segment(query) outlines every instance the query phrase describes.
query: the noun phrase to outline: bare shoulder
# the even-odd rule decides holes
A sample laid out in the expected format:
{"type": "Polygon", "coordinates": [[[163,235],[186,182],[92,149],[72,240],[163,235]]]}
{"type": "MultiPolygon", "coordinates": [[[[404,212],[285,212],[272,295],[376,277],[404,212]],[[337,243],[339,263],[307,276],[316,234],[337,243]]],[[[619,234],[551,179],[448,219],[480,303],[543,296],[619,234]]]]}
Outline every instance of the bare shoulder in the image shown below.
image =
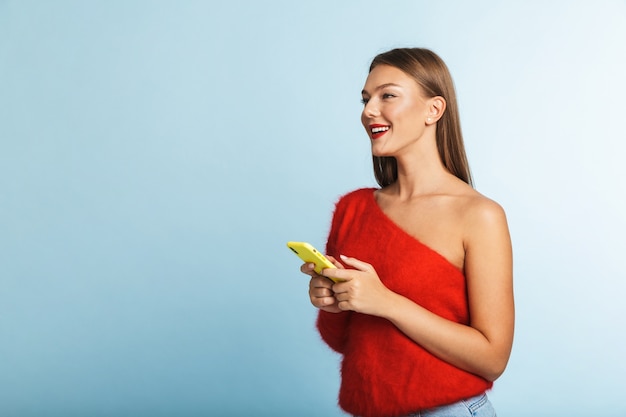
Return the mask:
{"type": "Polygon", "coordinates": [[[479,224],[506,221],[506,215],[504,210],[500,204],[476,191],[475,191],[465,199],[465,204],[464,211],[466,214],[466,219],[472,224],[479,224]]]}
{"type": "Polygon", "coordinates": [[[474,190],[463,199],[463,230],[465,231],[464,242],[468,243],[492,239],[499,235],[499,240],[504,239],[509,239],[508,225],[505,211],[500,204],[474,190]]]}
{"type": "Polygon", "coordinates": [[[470,225],[478,223],[481,224],[484,222],[501,221],[506,218],[504,210],[500,204],[482,194],[469,185],[458,180],[454,187],[449,188],[449,194],[452,199],[450,200],[454,206],[458,216],[470,225]]]}

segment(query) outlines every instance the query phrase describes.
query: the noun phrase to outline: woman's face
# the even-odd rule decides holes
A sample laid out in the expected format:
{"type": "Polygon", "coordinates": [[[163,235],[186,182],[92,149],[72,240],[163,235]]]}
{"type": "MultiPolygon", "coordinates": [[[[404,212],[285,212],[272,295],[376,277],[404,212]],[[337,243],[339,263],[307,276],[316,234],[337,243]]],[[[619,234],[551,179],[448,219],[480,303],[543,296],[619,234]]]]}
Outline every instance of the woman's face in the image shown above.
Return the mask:
{"type": "Polygon", "coordinates": [[[375,156],[395,156],[410,149],[422,136],[428,124],[427,119],[429,115],[429,100],[425,98],[420,87],[415,80],[399,69],[388,65],[378,65],[369,74],[362,92],[364,107],[361,118],[362,123],[371,140],[372,152],[375,156]]]}

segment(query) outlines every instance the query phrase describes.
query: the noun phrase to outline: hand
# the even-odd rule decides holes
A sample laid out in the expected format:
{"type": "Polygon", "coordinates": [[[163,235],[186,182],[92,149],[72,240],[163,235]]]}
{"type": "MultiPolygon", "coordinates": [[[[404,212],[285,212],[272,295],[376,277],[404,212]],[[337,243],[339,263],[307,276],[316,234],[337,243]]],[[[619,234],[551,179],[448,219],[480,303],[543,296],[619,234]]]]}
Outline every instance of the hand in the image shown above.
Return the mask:
{"type": "Polygon", "coordinates": [[[384,286],[372,265],[359,260],[341,255],[341,259],[345,264],[356,269],[336,268],[338,269],[325,269],[321,272],[327,277],[339,279],[341,281],[331,286],[329,290],[334,294],[334,298],[337,302],[336,306],[343,311],[350,310],[362,313],[381,316],[389,304],[390,298],[394,293],[384,286]]]}
{"type": "MultiPolygon", "coordinates": [[[[338,301],[336,300],[332,289],[334,282],[328,278],[315,272],[313,263],[306,263],[301,266],[301,272],[311,276],[309,287],[309,295],[311,303],[316,307],[322,310],[333,313],[337,313],[342,311],[337,305],[338,301]]],[[[330,255],[326,257],[338,268],[343,269],[343,265],[330,255]]]]}

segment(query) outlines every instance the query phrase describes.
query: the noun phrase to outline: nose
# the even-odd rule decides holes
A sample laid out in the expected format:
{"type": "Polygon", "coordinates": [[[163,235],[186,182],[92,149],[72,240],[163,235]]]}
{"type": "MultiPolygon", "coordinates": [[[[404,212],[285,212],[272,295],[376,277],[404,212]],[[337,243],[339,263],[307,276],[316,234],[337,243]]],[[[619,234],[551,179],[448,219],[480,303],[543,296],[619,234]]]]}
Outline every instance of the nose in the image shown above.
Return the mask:
{"type": "Polygon", "coordinates": [[[362,116],[365,118],[372,118],[377,116],[380,114],[379,109],[375,102],[375,100],[369,100],[365,105],[363,109],[362,116]]]}

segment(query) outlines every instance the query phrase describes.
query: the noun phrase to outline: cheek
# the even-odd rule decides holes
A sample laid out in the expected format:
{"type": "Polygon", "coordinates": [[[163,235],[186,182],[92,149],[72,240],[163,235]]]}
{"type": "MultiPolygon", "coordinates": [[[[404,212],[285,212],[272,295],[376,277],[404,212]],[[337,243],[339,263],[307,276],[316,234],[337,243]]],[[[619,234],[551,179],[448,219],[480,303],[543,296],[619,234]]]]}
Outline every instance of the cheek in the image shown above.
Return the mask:
{"type": "Polygon", "coordinates": [[[419,124],[420,120],[420,112],[413,108],[406,106],[405,108],[401,108],[395,109],[394,114],[389,117],[393,117],[397,124],[411,128],[419,124]]]}

